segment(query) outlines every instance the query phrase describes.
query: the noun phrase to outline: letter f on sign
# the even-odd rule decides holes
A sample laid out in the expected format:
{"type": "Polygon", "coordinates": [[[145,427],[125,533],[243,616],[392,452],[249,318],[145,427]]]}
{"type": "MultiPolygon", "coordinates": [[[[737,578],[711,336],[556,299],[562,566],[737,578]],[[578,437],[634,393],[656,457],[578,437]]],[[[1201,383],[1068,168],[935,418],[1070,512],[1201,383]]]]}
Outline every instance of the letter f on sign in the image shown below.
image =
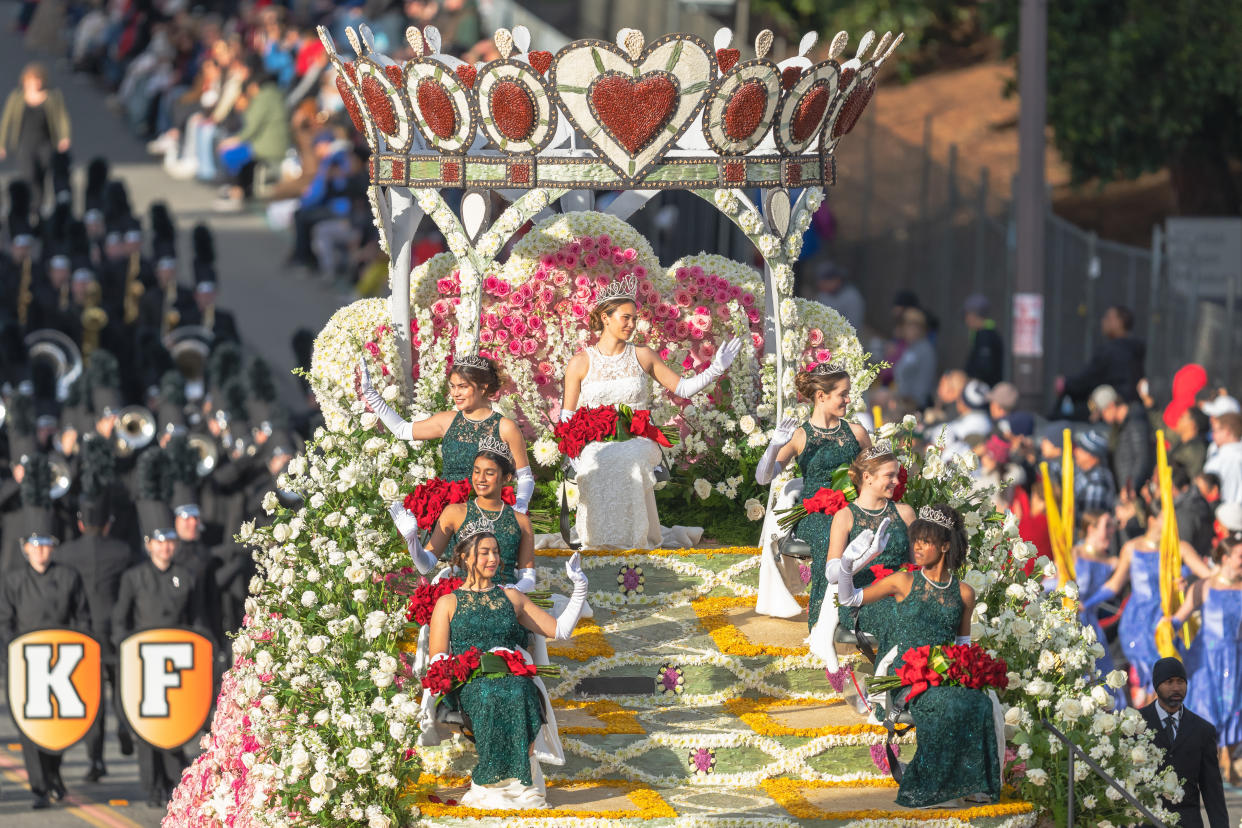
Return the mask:
{"type": "Polygon", "coordinates": [[[142,665],[142,696],[140,704],[140,716],[154,718],[167,718],[170,714],[168,690],[181,687],[181,671],[193,669],[195,663],[193,643],[140,643],[139,655],[142,665]]]}
{"type": "Polygon", "coordinates": [[[74,686],[71,679],[73,672],[84,656],[84,646],[80,644],[60,643],[56,660],[53,666],[54,645],[45,643],[30,643],[23,646],[23,655],[26,662],[26,701],[23,714],[29,719],[50,719],[56,717],[64,719],[86,717],[86,707],[74,686]],[[52,696],[56,697],[56,710],[52,709],[52,696]]]}

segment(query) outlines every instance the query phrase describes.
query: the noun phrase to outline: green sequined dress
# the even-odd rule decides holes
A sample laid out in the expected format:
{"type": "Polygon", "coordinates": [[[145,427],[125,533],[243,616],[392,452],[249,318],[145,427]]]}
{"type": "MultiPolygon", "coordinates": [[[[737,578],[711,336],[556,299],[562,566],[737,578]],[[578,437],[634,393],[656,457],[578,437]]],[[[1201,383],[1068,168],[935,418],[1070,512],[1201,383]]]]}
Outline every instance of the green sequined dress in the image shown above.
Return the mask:
{"type": "MultiPolygon", "coordinates": [[[[821,488],[831,488],[833,472],[844,463],[851,462],[860,453],[860,447],[848,422],[840,418],[835,428],[821,429],[806,421],[802,427],[806,434],[806,443],[797,460],[804,481],[803,500],[813,497],[821,488]]],[[[808,628],[814,627],[827,589],[825,570],[829,545],[829,536],[832,517],[823,513],[810,513],[797,524],[796,535],[808,543],[811,551],[808,628]]]]}
{"type": "Polygon", "coordinates": [[[498,411],[478,422],[467,419],[459,410],[441,440],[442,478],[450,482],[469,479],[472,475],[473,463],[478,451],[478,443],[486,436],[499,440],[499,426],[503,416],[498,411]]]}
{"type": "MultiPolygon", "coordinates": [[[[890,501],[879,511],[866,510],[851,502],[848,507],[853,517],[853,524],[846,543],[852,541],[865,529],[876,530],[885,518],[891,519],[885,549],[861,571],[854,574],[853,582],[856,589],[863,590],[877,579],[869,567],[879,565],[895,570],[910,562],[910,545],[906,526],[894,502],[890,501]]],[[[859,608],[838,607],[840,627],[853,631],[855,624],[854,616],[857,612],[858,629],[875,637],[877,641],[876,654],[882,657],[891,646],[894,627],[894,600],[890,597],[859,608]]]]}
{"type": "Polygon", "coordinates": [[[460,527],[450,539],[443,557],[447,561],[459,541],[460,528],[479,520],[487,520],[493,523],[492,531],[497,540],[502,564],[492,580],[499,585],[510,585],[516,582],[515,570],[521,543],[521,530],[512,507],[504,503],[499,511],[488,510],[480,507],[475,499],[471,499],[467,504],[466,514],[460,527]]]}
{"type": "MultiPolygon", "coordinates": [[[[486,785],[515,777],[528,786],[532,785],[529,751],[544,721],[541,697],[532,679],[509,674],[497,677],[478,677],[458,690],[459,703],[472,725],[479,760],[471,776],[475,784],[486,785]]],[[[511,603],[500,586],[495,586],[482,593],[458,588],[455,593],[457,605],[449,626],[450,649],[455,656],[474,646],[484,653],[497,646],[512,649],[526,646],[529,633],[519,623],[511,603]]]]}
{"type": "MultiPolygon", "coordinates": [[[[961,687],[932,687],[915,698],[909,708],[915,724],[917,749],[901,780],[897,801],[902,807],[922,807],[977,793],[985,794],[998,802],[1002,788],[992,705],[985,692],[961,687]]],[[[904,662],[901,657],[909,648],[952,643],[958,634],[964,608],[958,579],[954,575],[944,589],[932,584],[920,572],[915,574],[910,592],[904,600],[895,604],[897,658],[893,665],[893,672],[904,662]]]]}

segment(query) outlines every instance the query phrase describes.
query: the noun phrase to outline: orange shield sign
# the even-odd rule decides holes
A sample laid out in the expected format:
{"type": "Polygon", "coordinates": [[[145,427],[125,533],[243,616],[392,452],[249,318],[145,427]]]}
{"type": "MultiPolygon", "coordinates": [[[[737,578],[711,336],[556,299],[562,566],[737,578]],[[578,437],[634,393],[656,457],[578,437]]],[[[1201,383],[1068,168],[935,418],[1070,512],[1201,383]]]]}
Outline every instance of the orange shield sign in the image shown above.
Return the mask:
{"type": "Polygon", "coordinates": [[[121,703],[127,719],[137,735],[152,746],[161,749],[172,749],[182,746],[196,736],[204,724],[212,702],[213,680],[213,645],[207,638],[186,628],[149,629],[132,635],[120,643],[118,654],[121,703]]]}
{"type": "Polygon", "coordinates": [[[8,647],[8,696],[11,713],[20,731],[41,749],[50,752],[63,751],[84,737],[94,722],[101,703],[101,650],[98,641],[86,634],[66,629],[44,629],[25,634],[13,640],[8,647]]]}

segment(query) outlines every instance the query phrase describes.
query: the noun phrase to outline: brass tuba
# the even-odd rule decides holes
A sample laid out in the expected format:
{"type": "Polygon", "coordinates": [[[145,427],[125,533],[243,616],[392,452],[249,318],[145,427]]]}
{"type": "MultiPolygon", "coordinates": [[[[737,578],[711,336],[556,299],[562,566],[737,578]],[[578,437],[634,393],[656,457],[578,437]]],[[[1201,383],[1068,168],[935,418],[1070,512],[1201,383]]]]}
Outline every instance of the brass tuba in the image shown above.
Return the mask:
{"type": "Polygon", "coordinates": [[[154,439],[156,431],[156,421],[154,415],[143,406],[127,406],[119,412],[115,433],[117,456],[127,457],[149,445],[154,439]]]}
{"type": "Polygon", "coordinates": [[[218,459],[218,449],[214,440],[204,435],[195,433],[188,436],[187,442],[196,452],[199,458],[195,468],[199,478],[209,476],[216,466],[218,459]]]}
{"type": "Polygon", "coordinates": [[[26,335],[24,341],[30,363],[42,360],[50,362],[53,373],[56,377],[56,397],[62,403],[68,398],[70,387],[83,374],[83,359],[77,344],[68,336],[62,332],[54,329],[40,329],[26,335]]]}

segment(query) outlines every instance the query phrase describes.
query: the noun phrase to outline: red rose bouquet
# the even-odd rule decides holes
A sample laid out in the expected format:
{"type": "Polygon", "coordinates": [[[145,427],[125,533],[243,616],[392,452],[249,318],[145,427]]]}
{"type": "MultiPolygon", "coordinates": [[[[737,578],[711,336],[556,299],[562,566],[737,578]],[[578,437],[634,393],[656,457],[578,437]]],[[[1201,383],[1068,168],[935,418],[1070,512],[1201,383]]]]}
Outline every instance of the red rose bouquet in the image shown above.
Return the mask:
{"type": "Polygon", "coordinates": [[[448,577],[434,583],[429,582],[426,578],[420,578],[417,585],[409,597],[406,616],[408,620],[420,627],[429,623],[436,603],[442,596],[450,593],[459,587],[463,582],[462,578],[448,577]]]}
{"type": "Polygon", "coordinates": [[[820,488],[813,496],[803,499],[801,503],[790,508],[778,512],[778,526],[783,530],[789,530],[810,513],[822,513],[830,516],[844,508],[854,499],[847,492],[834,488],[820,488]]]}
{"type": "Polygon", "coordinates": [[[601,441],[618,441],[636,437],[646,437],[665,447],[673,445],[670,432],[651,424],[650,410],[635,410],[623,405],[576,409],[570,419],[555,426],[554,431],[560,452],[570,458],[577,458],[589,443],[601,441]]]}
{"type": "Polygon", "coordinates": [[[881,564],[876,564],[869,567],[869,570],[873,573],[875,581],[879,581],[888,576],[893,574],[897,571],[915,572],[921,569],[921,567],[910,563],[905,563],[897,570],[890,569],[881,564]]]}
{"type": "Polygon", "coordinates": [[[980,646],[974,643],[965,645],[941,645],[910,648],[903,655],[903,664],[894,675],[877,677],[867,680],[868,692],[896,690],[908,687],[907,704],[931,687],[942,686],[957,686],[981,690],[987,688],[1005,689],[1008,684],[1008,666],[1004,660],[990,655],[980,646]]]}
{"type": "Polygon", "coordinates": [[[404,498],[403,506],[416,517],[418,527],[424,531],[430,531],[438,520],[440,515],[447,506],[466,502],[471,492],[471,485],[469,480],[450,482],[437,477],[420,484],[404,498]]]}
{"type": "Polygon", "coordinates": [[[462,653],[438,659],[429,665],[421,680],[422,686],[441,697],[480,677],[491,678],[512,675],[527,677],[556,677],[560,675],[560,667],[553,665],[537,666],[527,660],[521,652],[497,647],[483,654],[478,648],[471,647],[462,653]]]}

